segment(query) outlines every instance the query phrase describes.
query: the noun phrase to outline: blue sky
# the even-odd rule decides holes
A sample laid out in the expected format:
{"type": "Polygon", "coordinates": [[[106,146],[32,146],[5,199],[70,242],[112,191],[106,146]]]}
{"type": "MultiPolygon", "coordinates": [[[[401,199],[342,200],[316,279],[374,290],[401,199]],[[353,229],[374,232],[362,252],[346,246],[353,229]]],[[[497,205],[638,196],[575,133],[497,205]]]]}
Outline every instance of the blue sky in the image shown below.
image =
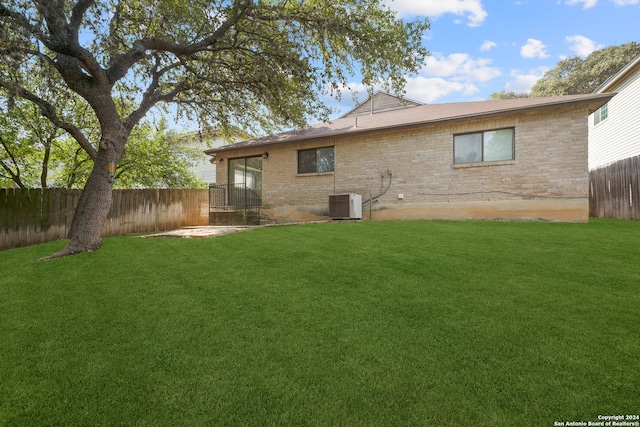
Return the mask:
{"type": "MultiPolygon", "coordinates": [[[[424,44],[431,53],[419,75],[410,77],[407,84],[406,98],[426,103],[440,103],[485,100],[493,93],[501,90],[527,92],[540,77],[564,58],[577,55],[585,57],[594,50],[609,46],[640,40],[640,0],[388,0],[388,4],[403,18],[411,20],[418,16],[429,16],[431,30],[424,36],[424,44]]],[[[340,103],[332,99],[326,99],[327,104],[339,110],[335,118],[354,107],[351,97],[346,95],[340,103]]],[[[349,86],[366,99],[366,89],[354,81],[349,86]]]]}

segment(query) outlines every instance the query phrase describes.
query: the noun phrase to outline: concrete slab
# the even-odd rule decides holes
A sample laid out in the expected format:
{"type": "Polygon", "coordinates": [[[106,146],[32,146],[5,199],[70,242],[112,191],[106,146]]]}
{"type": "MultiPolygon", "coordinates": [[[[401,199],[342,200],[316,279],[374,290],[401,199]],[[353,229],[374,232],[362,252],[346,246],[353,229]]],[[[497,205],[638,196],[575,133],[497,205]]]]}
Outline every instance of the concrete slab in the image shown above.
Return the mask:
{"type": "Polygon", "coordinates": [[[193,238],[202,238],[213,237],[257,228],[258,226],[193,226],[191,227],[184,227],[180,229],[146,235],[138,236],[144,238],[155,237],[193,238]]]}

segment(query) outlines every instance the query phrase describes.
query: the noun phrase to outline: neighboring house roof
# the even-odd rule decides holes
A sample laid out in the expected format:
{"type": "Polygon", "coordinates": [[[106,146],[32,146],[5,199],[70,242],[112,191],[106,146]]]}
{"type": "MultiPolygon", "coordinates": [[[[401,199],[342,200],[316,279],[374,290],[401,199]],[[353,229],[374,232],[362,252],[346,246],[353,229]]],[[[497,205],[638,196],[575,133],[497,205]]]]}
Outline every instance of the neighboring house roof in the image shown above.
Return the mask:
{"type": "Polygon", "coordinates": [[[623,83],[630,76],[636,72],[640,70],[640,55],[638,55],[623,67],[616,73],[610,77],[596,89],[593,93],[599,93],[610,92],[614,90],[618,86],[623,83]]]}
{"type": "Polygon", "coordinates": [[[568,95],[561,96],[484,101],[478,102],[467,102],[443,104],[427,104],[404,109],[352,117],[347,117],[324,123],[320,123],[306,129],[289,131],[260,138],[244,141],[218,148],[204,151],[210,155],[229,150],[249,148],[288,143],[325,137],[338,136],[376,131],[419,126],[454,121],[495,116],[507,113],[516,113],[575,105],[589,105],[590,110],[594,111],[613,97],[614,93],[600,94],[568,95]]]}
{"type": "Polygon", "coordinates": [[[382,112],[390,111],[424,105],[420,103],[381,92],[377,92],[373,96],[369,97],[366,101],[360,104],[339,118],[353,117],[357,116],[374,114],[382,112]]]}

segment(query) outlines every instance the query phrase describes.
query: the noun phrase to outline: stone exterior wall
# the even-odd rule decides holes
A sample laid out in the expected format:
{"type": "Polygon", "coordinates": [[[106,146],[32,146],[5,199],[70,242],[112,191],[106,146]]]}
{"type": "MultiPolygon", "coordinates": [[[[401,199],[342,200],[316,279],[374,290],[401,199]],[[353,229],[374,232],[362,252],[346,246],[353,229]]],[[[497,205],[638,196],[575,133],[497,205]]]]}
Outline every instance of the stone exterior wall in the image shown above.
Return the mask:
{"type": "MultiPolygon", "coordinates": [[[[583,222],[588,220],[588,140],[587,109],[575,107],[565,107],[527,113],[509,114],[490,118],[459,121],[356,135],[334,137],[219,153],[226,158],[253,156],[268,151],[268,157],[263,162],[263,190],[264,212],[278,223],[328,219],[328,197],[333,194],[359,193],[364,200],[388,191],[363,211],[364,219],[480,219],[570,221],[583,222]],[[453,134],[492,130],[511,127],[515,128],[515,161],[453,165],[453,134]],[[297,175],[297,150],[334,146],[335,171],[331,173],[297,175]]],[[[217,183],[227,182],[226,161],[218,165],[217,183]]]]}

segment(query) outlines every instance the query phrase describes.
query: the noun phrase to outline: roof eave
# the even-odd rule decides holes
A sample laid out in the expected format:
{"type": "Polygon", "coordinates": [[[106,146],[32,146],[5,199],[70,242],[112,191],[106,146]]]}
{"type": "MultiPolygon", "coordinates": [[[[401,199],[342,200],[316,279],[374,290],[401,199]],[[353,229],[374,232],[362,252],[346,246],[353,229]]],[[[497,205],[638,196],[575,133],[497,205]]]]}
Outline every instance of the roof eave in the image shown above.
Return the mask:
{"type": "Polygon", "coordinates": [[[214,155],[220,152],[235,150],[248,150],[254,148],[288,144],[324,138],[356,134],[363,134],[391,130],[406,129],[418,127],[478,118],[489,118],[500,115],[526,112],[530,111],[551,109],[562,105],[571,104],[575,105],[594,104],[598,105],[592,112],[607,102],[617,94],[614,93],[604,93],[600,94],[592,94],[582,99],[556,100],[544,103],[519,107],[512,107],[489,111],[466,114],[459,115],[406,123],[401,123],[384,127],[370,128],[363,128],[353,127],[346,130],[340,130],[319,135],[315,134],[311,135],[303,135],[282,140],[267,141],[246,146],[238,147],[233,145],[225,146],[214,149],[204,150],[205,154],[214,155]]]}

